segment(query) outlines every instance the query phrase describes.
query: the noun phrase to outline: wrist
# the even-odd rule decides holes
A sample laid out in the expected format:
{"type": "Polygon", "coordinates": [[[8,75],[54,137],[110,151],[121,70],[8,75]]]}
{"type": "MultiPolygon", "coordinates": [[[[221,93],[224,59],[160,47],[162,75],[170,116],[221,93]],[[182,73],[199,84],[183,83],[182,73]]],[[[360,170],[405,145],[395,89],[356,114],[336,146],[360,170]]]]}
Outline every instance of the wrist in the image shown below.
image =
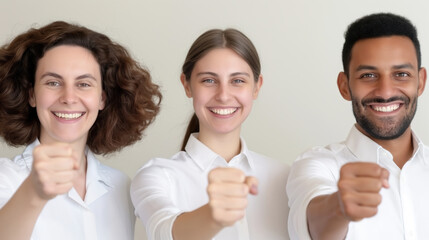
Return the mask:
{"type": "Polygon", "coordinates": [[[37,192],[35,184],[32,181],[29,176],[22,184],[21,186],[22,194],[25,195],[25,198],[28,203],[29,204],[33,207],[39,207],[43,208],[43,207],[48,201],[48,200],[41,197],[37,192]]]}

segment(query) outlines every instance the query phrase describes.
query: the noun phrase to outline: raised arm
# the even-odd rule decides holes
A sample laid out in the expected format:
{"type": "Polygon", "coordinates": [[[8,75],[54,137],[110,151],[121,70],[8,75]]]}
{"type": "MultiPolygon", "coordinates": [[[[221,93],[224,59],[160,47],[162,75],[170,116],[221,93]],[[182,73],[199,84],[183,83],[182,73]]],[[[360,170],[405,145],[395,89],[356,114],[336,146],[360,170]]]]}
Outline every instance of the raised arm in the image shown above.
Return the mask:
{"type": "Polygon", "coordinates": [[[207,189],[209,199],[209,203],[191,212],[184,213],[178,216],[173,226],[173,236],[175,240],[198,240],[211,239],[221,230],[225,227],[231,226],[244,217],[246,211],[248,194],[257,194],[257,188],[258,182],[256,178],[252,177],[246,177],[241,170],[233,168],[216,168],[211,171],[208,177],[209,183],[207,189]]]}
{"type": "Polygon", "coordinates": [[[5,205],[0,210],[0,239],[17,240],[26,240],[30,239],[35,224],[46,203],[55,196],[68,192],[72,187],[76,172],[79,167],[78,161],[73,158],[71,148],[61,144],[56,144],[52,145],[40,145],[35,148],[33,152],[33,166],[29,176],[24,181],[5,205]]]}
{"type": "Polygon", "coordinates": [[[389,172],[375,163],[359,162],[345,164],[341,169],[340,174],[340,178],[338,182],[338,191],[332,194],[319,196],[311,200],[307,208],[307,221],[310,234],[312,239],[345,239],[350,221],[356,221],[373,216],[377,213],[378,206],[381,202],[381,198],[380,191],[382,187],[389,188],[388,180],[389,172]]]}

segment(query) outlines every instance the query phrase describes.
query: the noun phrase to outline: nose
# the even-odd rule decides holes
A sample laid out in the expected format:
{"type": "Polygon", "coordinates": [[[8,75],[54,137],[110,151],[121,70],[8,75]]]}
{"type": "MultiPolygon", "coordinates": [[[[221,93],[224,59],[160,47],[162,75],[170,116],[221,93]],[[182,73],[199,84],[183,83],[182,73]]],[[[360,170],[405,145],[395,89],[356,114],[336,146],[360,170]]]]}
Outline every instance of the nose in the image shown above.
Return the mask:
{"type": "Polygon", "coordinates": [[[216,99],[221,102],[225,102],[229,99],[230,95],[230,90],[228,85],[226,84],[219,84],[219,85],[217,89],[216,99]]]}
{"type": "Polygon", "coordinates": [[[61,92],[60,101],[61,103],[66,104],[72,104],[77,102],[77,96],[74,88],[72,87],[74,86],[64,86],[64,87],[61,92]]]}
{"type": "Polygon", "coordinates": [[[388,99],[395,95],[395,81],[392,77],[388,76],[383,76],[379,78],[376,84],[376,86],[375,95],[379,97],[384,99],[388,99]]]}

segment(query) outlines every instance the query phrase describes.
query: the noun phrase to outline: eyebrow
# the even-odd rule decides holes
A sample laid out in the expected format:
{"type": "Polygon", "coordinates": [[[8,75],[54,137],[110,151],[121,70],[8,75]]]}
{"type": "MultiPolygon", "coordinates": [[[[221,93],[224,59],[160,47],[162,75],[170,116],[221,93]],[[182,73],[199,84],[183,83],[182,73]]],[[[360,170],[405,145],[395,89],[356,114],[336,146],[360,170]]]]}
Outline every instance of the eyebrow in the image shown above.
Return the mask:
{"type": "MultiPolygon", "coordinates": [[[[196,74],[198,75],[196,76],[205,75],[210,75],[218,77],[217,76],[219,75],[213,72],[200,72],[196,74]]],[[[249,77],[250,77],[250,74],[246,72],[235,72],[229,75],[232,76],[245,75],[249,77]]]]}
{"type": "MultiPolygon", "coordinates": [[[[60,75],[56,73],[50,72],[46,72],[48,73],[44,73],[41,77],[41,79],[48,76],[53,77],[58,79],[62,79],[64,78],[60,75]]],[[[96,81],[96,78],[90,74],[84,74],[79,76],[75,79],[78,80],[88,78],[93,80],[96,81]]]]}
{"type": "Polygon", "coordinates": [[[413,65],[409,63],[404,64],[398,65],[393,66],[393,69],[405,69],[403,68],[409,69],[413,69],[413,65]]]}
{"type": "MultiPolygon", "coordinates": [[[[406,64],[395,65],[391,68],[396,70],[399,69],[413,69],[413,65],[409,63],[404,63],[406,64]]],[[[356,71],[367,70],[376,70],[378,69],[374,66],[368,65],[359,65],[356,69],[356,71]]]]}

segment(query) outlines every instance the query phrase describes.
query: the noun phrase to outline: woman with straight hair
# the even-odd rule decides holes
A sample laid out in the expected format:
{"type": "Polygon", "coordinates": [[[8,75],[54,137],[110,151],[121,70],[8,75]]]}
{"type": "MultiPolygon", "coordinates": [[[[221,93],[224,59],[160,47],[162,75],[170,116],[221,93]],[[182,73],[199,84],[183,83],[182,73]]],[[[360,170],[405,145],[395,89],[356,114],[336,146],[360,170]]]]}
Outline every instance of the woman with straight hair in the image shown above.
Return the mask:
{"type": "Polygon", "coordinates": [[[241,126],[251,111],[253,102],[257,97],[263,82],[258,54],[252,42],[240,31],[233,29],[220,30],[214,29],[202,34],[191,46],[182,68],[181,80],[187,97],[192,98],[195,112],[185,135],[181,151],[169,159],[156,158],[151,160],[139,170],[131,185],[131,197],[136,210],[136,215],[143,221],[149,239],[158,240],[194,240],[214,239],[218,240],[277,239],[288,239],[287,228],[287,219],[288,209],[285,188],[288,171],[287,165],[250,151],[241,137],[241,126]]]}
{"type": "Polygon", "coordinates": [[[113,42],[106,36],[81,26],[62,22],[54,22],[37,29],[33,28],[19,35],[9,43],[0,48],[0,136],[11,146],[27,146],[22,154],[12,159],[0,158],[0,240],[51,240],[66,239],[133,240],[135,219],[129,195],[129,178],[119,171],[102,164],[96,159],[95,154],[107,154],[115,152],[141,139],[144,130],[153,121],[159,110],[161,95],[157,86],[151,80],[150,74],[135,61],[121,45],[113,42]]]}

